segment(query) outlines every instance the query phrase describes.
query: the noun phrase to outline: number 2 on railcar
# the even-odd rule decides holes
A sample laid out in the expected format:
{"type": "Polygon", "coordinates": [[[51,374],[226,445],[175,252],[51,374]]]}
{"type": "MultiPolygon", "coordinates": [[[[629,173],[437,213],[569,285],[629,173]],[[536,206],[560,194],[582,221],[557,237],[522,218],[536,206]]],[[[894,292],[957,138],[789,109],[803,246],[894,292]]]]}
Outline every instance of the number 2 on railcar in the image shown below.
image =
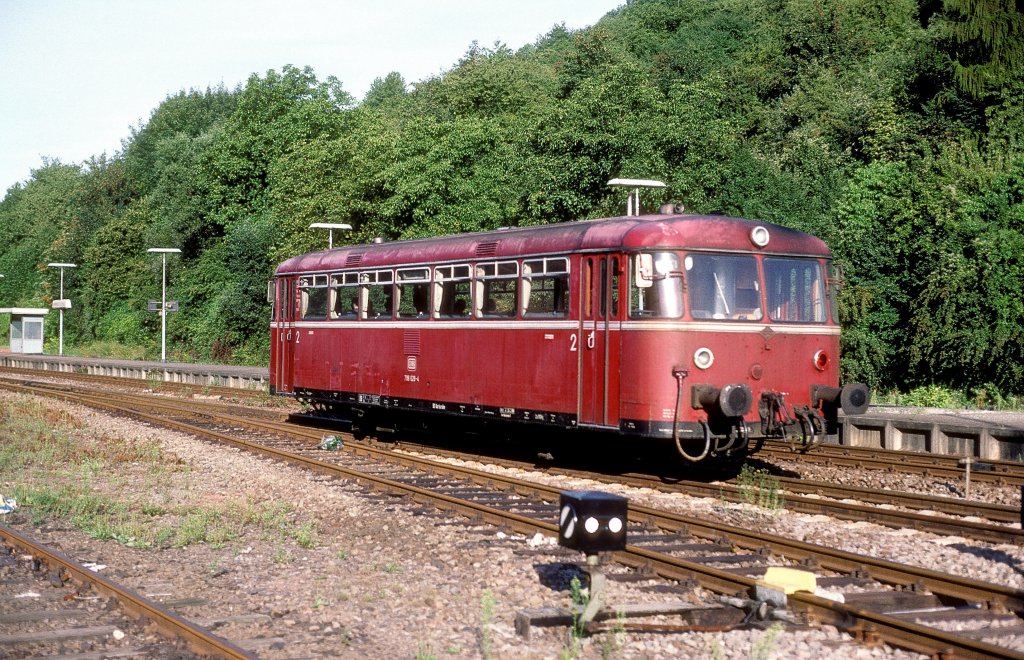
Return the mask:
{"type": "Polygon", "coordinates": [[[457,421],[474,427],[528,428],[532,425],[619,435],[671,446],[689,462],[747,454],[753,439],[788,438],[808,448],[836,429],[838,410],[857,414],[867,407],[870,393],[862,384],[839,385],[839,326],[834,302],[837,283],[828,249],[818,238],[780,226],[738,218],[665,212],[407,241],[348,246],[294,257],[279,266],[268,295],[273,304],[270,376],[272,392],[298,397],[318,414],[351,420],[358,435],[401,420],[430,424],[457,421]]]}

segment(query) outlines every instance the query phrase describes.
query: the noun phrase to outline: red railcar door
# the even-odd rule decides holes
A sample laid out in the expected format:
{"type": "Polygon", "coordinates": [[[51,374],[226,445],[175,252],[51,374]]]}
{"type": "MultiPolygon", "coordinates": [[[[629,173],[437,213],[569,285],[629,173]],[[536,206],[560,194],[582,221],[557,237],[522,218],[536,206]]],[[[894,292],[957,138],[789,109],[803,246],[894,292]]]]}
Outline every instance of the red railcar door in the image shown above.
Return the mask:
{"type": "Polygon", "coordinates": [[[277,283],[276,298],[277,322],[277,344],[275,368],[276,375],[275,390],[279,392],[293,392],[294,364],[294,343],[297,338],[297,331],[294,326],[295,310],[294,278],[278,278],[277,283]]]}
{"type": "MultiPolygon", "coordinates": [[[[580,425],[600,426],[617,425],[617,407],[612,401],[611,383],[618,381],[609,374],[611,343],[610,331],[612,279],[617,281],[610,269],[610,258],[602,256],[587,256],[582,259],[580,328],[578,341],[580,360],[579,396],[578,417],[580,425]]],[[[616,308],[618,299],[615,295],[616,308]]]]}

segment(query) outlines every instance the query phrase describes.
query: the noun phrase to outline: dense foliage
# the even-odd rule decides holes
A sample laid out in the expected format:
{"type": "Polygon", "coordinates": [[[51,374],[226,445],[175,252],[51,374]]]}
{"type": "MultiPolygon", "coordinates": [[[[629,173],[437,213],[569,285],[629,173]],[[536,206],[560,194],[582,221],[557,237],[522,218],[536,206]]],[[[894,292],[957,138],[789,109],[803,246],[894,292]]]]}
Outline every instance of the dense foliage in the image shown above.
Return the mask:
{"type": "Polygon", "coordinates": [[[621,213],[623,199],[605,185],[613,177],[659,178],[671,186],[664,196],[697,211],[717,211],[789,225],[824,237],[844,268],[844,376],[884,388],[931,385],[1024,392],[1024,23],[1020,0],[632,0],[588,29],[572,33],[560,26],[521,50],[473,45],[447,73],[409,86],[397,72],[381,76],[358,104],[336,79],[289,66],[252,77],[240,88],[183,92],[168,98],[124,141],[121,153],[76,167],[50,161],[8,192],[0,206],[0,293],[4,305],[46,305],[56,294],[57,271],[44,267],[49,260],[80,263],[68,280],[75,307],[67,316],[66,346],[111,341],[157,349],[159,318],[146,310],[146,300],[159,298],[159,260],[146,253],[147,246],[178,246],[169,271],[171,292],[182,308],[169,322],[171,351],[177,358],[267,361],[265,284],[279,259],[325,245],[325,237],[308,229],[310,222],[350,222],[353,242],[565,221],[621,213]]]}

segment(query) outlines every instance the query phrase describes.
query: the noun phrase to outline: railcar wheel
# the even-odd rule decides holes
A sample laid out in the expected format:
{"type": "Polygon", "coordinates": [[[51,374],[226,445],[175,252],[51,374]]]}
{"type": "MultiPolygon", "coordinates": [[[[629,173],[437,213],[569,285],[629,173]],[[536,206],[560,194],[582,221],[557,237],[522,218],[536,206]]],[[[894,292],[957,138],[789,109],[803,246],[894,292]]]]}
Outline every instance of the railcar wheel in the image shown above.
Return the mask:
{"type": "Polygon", "coordinates": [[[367,411],[359,409],[351,409],[351,416],[352,418],[350,431],[356,441],[360,441],[365,440],[370,434],[374,427],[371,422],[371,418],[367,411]]]}

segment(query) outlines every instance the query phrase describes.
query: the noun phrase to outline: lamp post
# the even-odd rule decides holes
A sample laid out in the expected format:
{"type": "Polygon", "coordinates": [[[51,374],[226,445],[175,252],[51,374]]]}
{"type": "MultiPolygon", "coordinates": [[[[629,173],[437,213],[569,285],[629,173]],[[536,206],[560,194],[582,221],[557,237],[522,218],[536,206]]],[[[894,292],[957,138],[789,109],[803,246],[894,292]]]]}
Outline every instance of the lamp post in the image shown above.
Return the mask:
{"type": "Polygon", "coordinates": [[[70,308],[70,301],[64,298],[64,269],[77,267],[75,263],[51,262],[46,266],[60,269],[60,287],[59,300],[53,302],[53,306],[58,308],[59,314],[59,355],[63,356],[63,314],[65,308],[70,308]]]}
{"type": "Polygon", "coordinates": [[[627,206],[627,216],[637,216],[641,214],[640,203],[640,188],[667,188],[666,184],[658,180],[630,179],[617,178],[608,181],[608,186],[625,186],[633,189],[628,197],[627,206]]]}
{"type": "Polygon", "coordinates": [[[344,223],[330,223],[316,222],[310,224],[310,228],[324,229],[328,229],[329,233],[329,249],[333,249],[333,232],[335,229],[342,230],[350,230],[352,229],[351,225],[344,223]]]}
{"type": "Polygon", "coordinates": [[[161,362],[166,362],[166,317],[167,313],[166,292],[166,260],[168,254],[179,253],[182,251],[176,248],[149,248],[147,252],[161,254],[162,260],[162,293],[160,314],[161,318],[161,362]]]}

